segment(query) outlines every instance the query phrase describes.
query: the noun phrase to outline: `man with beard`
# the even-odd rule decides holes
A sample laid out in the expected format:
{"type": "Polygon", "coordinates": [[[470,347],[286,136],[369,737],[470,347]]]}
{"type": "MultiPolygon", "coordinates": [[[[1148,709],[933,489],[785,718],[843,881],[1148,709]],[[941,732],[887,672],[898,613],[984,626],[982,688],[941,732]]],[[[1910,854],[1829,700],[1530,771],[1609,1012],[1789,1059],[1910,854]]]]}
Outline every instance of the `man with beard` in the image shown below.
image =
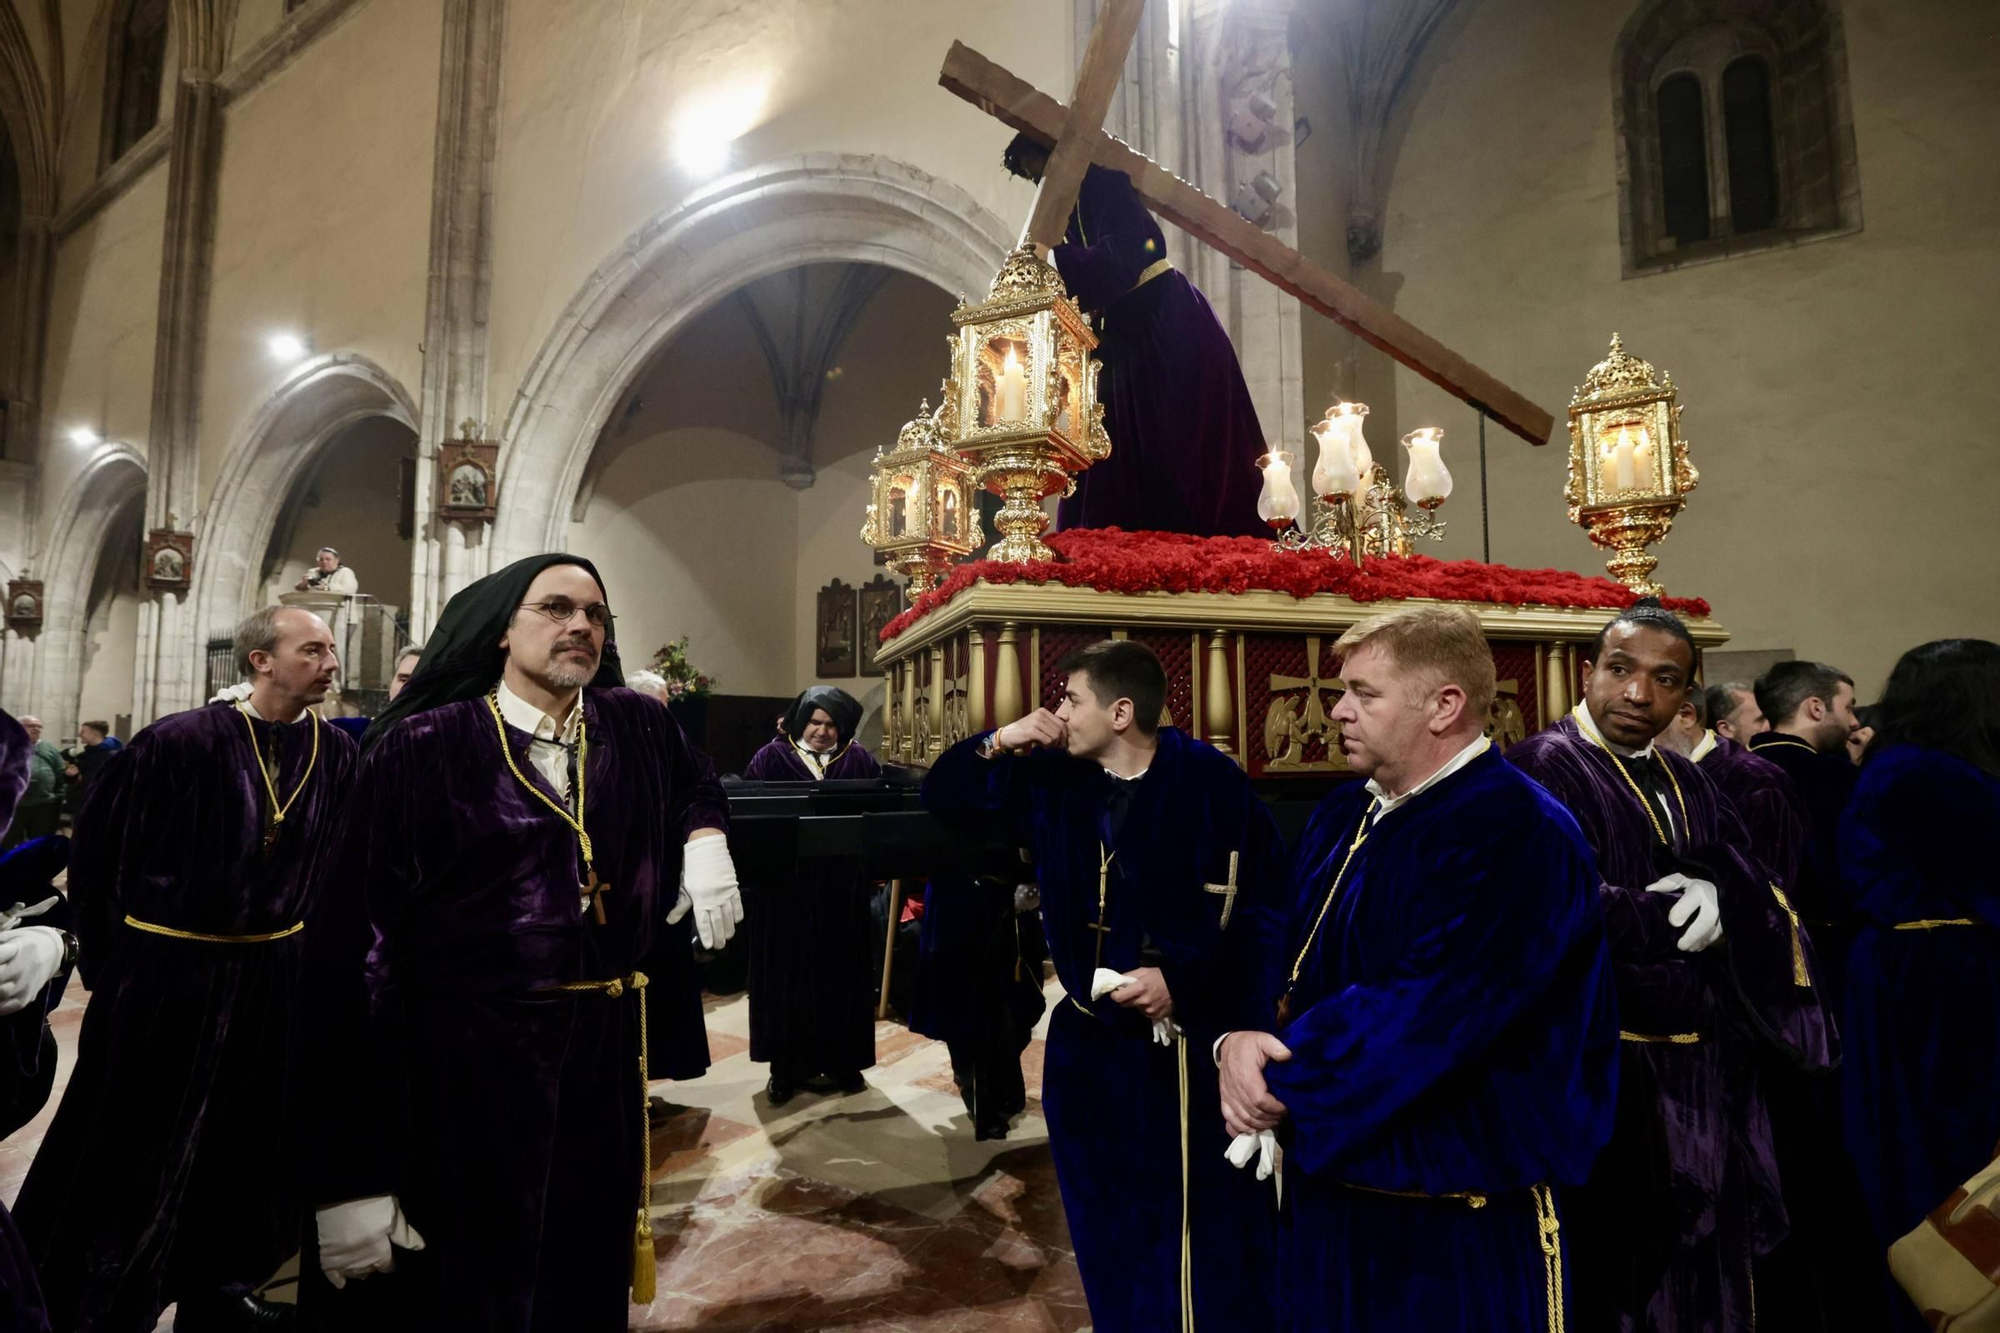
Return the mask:
{"type": "Polygon", "coordinates": [[[295,1149],[284,1115],[294,1067],[293,1022],[315,858],[350,777],[354,743],[312,715],[338,669],[331,632],[319,617],[299,608],[269,607],[243,620],[233,636],[238,671],[252,682],[248,698],[174,714],[142,730],[94,780],[78,821],[68,882],[91,1000],[83,1023],[77,1068],[19,1195],[16,1215],[58,1329],[142,1333],[172,1301],[182,1333],[272,1327],[280,1312],[250,1293],[296,1249],[300,1215],[289,1169],[295,1149]]]}
{"type": "Polygon", "coordinates": [[[660,976],[641,970],[655,937],[692,911],[704,947],[722,946],[741,918],[721,789],[664,707],[622,687],[610,612],[596,569],[575,555],[532,556],[468,586],[447,604],[412,679],[371,729],[312,935],[305,1043],[322,1063],[307,1186],[318,1210],[301,1292],[307,1322],[339,1319],[350,1297],[374,1307],[370,1326],[511,1333],[595,1333],[626,1328],[628,1301],[651,1302],[655,1273],[650,1214],[646,1074],[690,1078],[706,1070],[708,1047],[687,943],[653,952],[660,976]],[[648,1025],[642,997],[653,986],[672,995],[671,1024],[648,1025]],[[684,889],[674,900],[675,864],[684,864],[684,889]]]}
{"type": "MultiPolygon", "coordinates": [[[[795,872],[744,885],[757,909],[750,918],[750,1059],[770,1064],[768,1099],[774,1107],[788,1103],[802,1084],[850,1095],[865,1090],[862,1070],[874,1064],[874,1018],[871,1000],[869,884],[853,859],[828,858],[796,863],[795,872]]],[[[844,690],[828,686],[803,691],[780,723],[780,733],[752,756],[742,776],[750,782],[799,782],[875,778],[882,772],[880,762],[853,739],[862,717],[862,705],[844,690]]],[[[798,826],[792,821],[785,832],[796,839],[798,826]]]]}
{"type": "Polygon", "coordinates": [[[1618,1110],[1612,1137],[1586,1185],[1570,1197],[1580,1329],[1746,1333],[1758,1321],[1789,1316],[1757,1298],[1750,1263],[1784,1237],[1786,1225],[1766,1108],[1755,1070],[1763,1051],[1801,1068],[1829,1069],[1836,1059],[1834,1030],[1821,1001],[1814,953],[1783,888],[1747,850],[1750,842],[1733,809],[1699,768],[1656,742],[1692,686],[1696,651],[1683,623],[1653,600],[1645,599],[1610,620],[1588,652],[1583,700],[1570,715],[1513,747],[1508,757],[1568,805],[1595,852],[1618,999],[1622,1051],[1618,1110]]]}
{"type": "Polygon", "coordinates": [[[925,806],[968,832],[1005,832],[1033,851],[1048,946],[1067,994],[1050,1020],[1042,1097],[1059,1186],[1097,1333],[1271,1327],[1269,1267],[1274,1218],[1271,1187],[1232,1169],[1209,1052],[1221,1033],[1256,1023],[1255,971],[1276,922],[1282,851],[1274,822],[1234,760],[1160,722],[1166,678],[1152,650],[1128,639],[1086,645],[1058,666],[1067,676],[1063,703],[962,742],[941,755],[924,785],[925,806]]]}

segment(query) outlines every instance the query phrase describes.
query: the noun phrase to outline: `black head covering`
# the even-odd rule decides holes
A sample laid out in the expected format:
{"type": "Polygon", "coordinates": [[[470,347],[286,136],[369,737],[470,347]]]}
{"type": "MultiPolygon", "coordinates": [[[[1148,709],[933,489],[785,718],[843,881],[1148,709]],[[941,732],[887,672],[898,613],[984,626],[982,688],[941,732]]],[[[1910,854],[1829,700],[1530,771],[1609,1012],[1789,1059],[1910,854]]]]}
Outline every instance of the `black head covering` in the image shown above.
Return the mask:
{"type": "MultiPolygon", "coordinates": [[[[429,638],[411,680],[371,723],[361,743],[365,752],[398,720],[442,706],[486,694],[501,677],[506,654],[497,644],[535,579],[548,567],[573,564],[588,572],[603,590],[605,583],[590,560],[566,553],[548,553],[522,559],[465,587],[449,600],[429,638]]],[[[607,630],[600,666],[590,686],[601,688],[622,686],[623,676],[612,630],[607,630]]]]}
{"type": "Polygon", "coordinates": [[[830,686],[808,688],[797,696],[784,718],[781,729],[794,741],[799,741],[815,710],[824,710],[832,720],[842,746],[852,741],[862,718],[863,708],[859,701],[842,689],[830,686]]]}

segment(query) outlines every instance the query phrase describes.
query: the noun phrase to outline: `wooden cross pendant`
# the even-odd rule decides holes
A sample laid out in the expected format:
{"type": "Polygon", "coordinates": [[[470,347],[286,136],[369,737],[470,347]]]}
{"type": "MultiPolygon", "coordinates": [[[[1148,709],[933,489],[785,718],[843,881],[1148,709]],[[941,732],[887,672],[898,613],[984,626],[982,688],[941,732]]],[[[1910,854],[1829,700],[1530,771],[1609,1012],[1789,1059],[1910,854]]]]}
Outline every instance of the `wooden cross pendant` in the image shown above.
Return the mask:
{"type": "Polygon", "coordinates": [[[1116,853],[1107,853],[1100,845],[1100,877],[1097,921],[1085,927],[1098,933],[1095,948],[1095,967],[1101,968],[1103,964],[1103,947],[1110,930],[1107,920],[1108,894],[1108,869],[1116,853]]]}
{"type": "Polygon", "coordinates": [[[607,916],[602,899],[603,895],[610,886],[601,882],[594,868],[588,871],[588,878],[580,887],[582,895],[589,900],[597,925],[607,924],[607,916]]]}
{"type": "Polygon", "coordinates": [[[1203,884],[1204,892],[1223,896],[1224,902],[1219,924],[1221,928],[1226,929],[1229,923],[1234,901],[1239,889],[1237,878],[1240,852],[1232,850],[1229,855],[1227,881],[1223,884],[1203,884]]]}

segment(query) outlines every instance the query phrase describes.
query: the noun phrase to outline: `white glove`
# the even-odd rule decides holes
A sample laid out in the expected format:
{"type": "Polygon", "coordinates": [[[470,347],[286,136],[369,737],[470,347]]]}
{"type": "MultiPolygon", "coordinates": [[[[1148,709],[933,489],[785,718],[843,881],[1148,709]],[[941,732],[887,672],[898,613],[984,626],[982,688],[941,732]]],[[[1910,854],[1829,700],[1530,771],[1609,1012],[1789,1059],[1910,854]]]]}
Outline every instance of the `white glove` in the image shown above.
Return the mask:
{"type": "MultiPolygon", "coordinates": [[[[1094,971],[1090,997],[1094,1001],[1134,982],[1134,978],[1100,966],[1094,971]]],[[[1183,1030],[1170,1016],[1152,1021],[1152,1040],[1157,1044],[1168,1046],[1183,1036],[1183,1030]]]]}
{"type": "Polygon", "coordinates": [[[395,1270],[392,1246],[413,1251],[425,1249],[425,1241],[404,1216],[394,1195],[381,1195],[324,1207],[315,1211],[320,1264],[332,1286],[342,1289],[348,1279],[395,1270]]]}
{"type": "Polygon", "coordinates": [[[12,1015],[22,1010],[39,995],[59,970],[64,952],[64,943],[60,930],[45,926],[22,926],[0,935],[0,1016],[12,1015]]]}
{"type": "Polygon", "coordinates": [[[237,703],[249,698],[252,692],[252,686],[248,681],[221,687],[209,701],[211,703],[237,703]]]}
{"type": "Polygon", "coordinates": [[[1225,1155],[1232,1166],[1243,1169],[1255,1155],[1257,1160],[1256,1177],[1259,1181],[1269,1179],[1275,1170],[1280,1150],[1273,1131],[1266,1130],[1253,1133],[1238,1134],[1233,1140],[1225,1155]]]}
{"type": "Polygon", "coordinates": [[[1668,912],[1669,924],[1676,927],[1688,926],[1678,942],[1678,948],[1685,952],[1700,952],[1719,942],[1723,937],[1717,888],[1713,883],[1674,872],[1646,887],[1648,892],[1677,893],[1681,896],[1668,912]]]}
{"type": "Polygon", "coordinates": [[[683,871],[684,891],[692,907],[698,937],[703,947],[710,950],[720,949],[727,943],[744,917],[742,899],[725,836],[707,836],[688,841],[684,850],[683,871]]]}

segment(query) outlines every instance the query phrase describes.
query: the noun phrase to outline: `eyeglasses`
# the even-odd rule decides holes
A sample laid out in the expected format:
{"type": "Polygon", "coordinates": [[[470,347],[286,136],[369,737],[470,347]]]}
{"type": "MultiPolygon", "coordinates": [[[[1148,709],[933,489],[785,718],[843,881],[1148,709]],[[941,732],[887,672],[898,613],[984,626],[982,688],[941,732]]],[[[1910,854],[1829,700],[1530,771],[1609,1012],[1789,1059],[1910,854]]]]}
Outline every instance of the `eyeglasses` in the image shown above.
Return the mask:
{"type": "Polygon", "coordinates": [[[555,597],[536,603],[521,604],[519,609],[529,609],[540,613],[558,625],[566,625],[580,610],[592,626],[601,629],[609,629],[615,618],[605,603],[599,602],[581,606],[567,598],[555,597]]]}

